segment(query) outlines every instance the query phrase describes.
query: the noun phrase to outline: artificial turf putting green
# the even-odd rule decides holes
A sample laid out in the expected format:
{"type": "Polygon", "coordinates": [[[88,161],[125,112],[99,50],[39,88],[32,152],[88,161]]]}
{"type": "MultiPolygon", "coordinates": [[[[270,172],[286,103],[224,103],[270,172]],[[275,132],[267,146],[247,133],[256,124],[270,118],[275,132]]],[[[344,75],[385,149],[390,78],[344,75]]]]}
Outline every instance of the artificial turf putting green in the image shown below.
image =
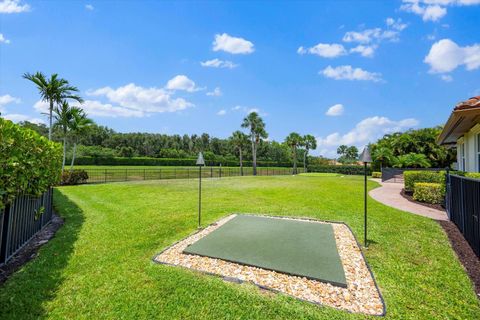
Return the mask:
{"type": "Polygon", "coordinates": [[[346,287],[346,281],[344,271],[336,245],[333,228],[331,224],[288,219],[247,215],[238,215],[220,227],[186,248],[183,253],[205,256],[276,271],[326,282],[339,286],[346,287]]]}

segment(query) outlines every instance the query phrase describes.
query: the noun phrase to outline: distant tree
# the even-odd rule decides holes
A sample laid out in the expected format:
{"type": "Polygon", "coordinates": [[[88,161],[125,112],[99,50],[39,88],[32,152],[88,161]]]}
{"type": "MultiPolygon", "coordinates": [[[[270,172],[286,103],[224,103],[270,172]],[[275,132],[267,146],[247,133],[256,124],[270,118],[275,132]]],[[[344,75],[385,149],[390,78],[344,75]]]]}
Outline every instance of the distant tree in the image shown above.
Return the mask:
{"type": "Polygon", "coordinates": [[[239,160],[241,176],[243,176],[243,150],[247,147],[249,142],[248,139],[248,135],[247,135],[242,132],[237,130],[238,131],[233,132],[232,137],[231,135],[230,140],[235,149],[238,151],[239,155],[239,160]]]}
{"type": "Polygon", "coordinates": [[[135,155],[135,151],[132,147],[128,146],[121,146],[118,150],[119,155],[122,157],[126,157],[130,158],[134,156],[135,155]]]}
{"type": "Polygon", "coordinates": [[[293,174],[297,174],[297,148],[302,145],[303,141],[303,137],[298,134],[299,133],[293,132],[286,137],[285,142],[291,149],[293,161],[293,174]]]}
{"type": "Polygon", "coordinates": [[[346,154],[346,150],[347,152],[348,146],[346,145],[340,145],[337,149],[337,154],[340,156],[345,156],[346,154]]]}
{"type": "Polygon", "coordinates": [[[345,154],[346,158],[350,160],[354,160],[358,159],[358,151],[357,147],[353,146],[349,146],[351,147],[348,147],[345,154]]]}
{"type": "Polygon", "coordinates": [[[49,131],[45,124],[41,123],[34,123],[27,121],[23,121],[19,123],[20,126],[36,131],[36,132],[45,137],[48,137],[48,131],[49,131]]]}
{"type": "Polygon", "coordinates": [[[39,91],[42,101],[49,103],[49,132],[48,137],[50,141],[52,137],[52,132],[53,112],[55,105],[61,105],[65,100],[70,99],[75,100],[80,103],[83,103],[83,99],[74,93],[80,91],[75,87],[70,85],[66,79],[59,78],[57,74],[53,74],[48,80],[42,72],[38,72],[34,74],[26,73],[22,77],[34,83],[39,91]]]}
{"type": "Polygon", "coordinates": [[[73,149],[70,170],[71,171],[73,170],[78,140],[81,135],[85,133],[86,129],[90,126],[94,124],[93,120],[89,119],[86,114],[81,108],[77,107],[71,107],[71,120],[69,123],[70,134],[73,141],[73,149]]]}
{"type": "Polygon", "coordinates": [[[391,164],[394,158],[392,150],[388,148],[384,147],[378,147],[374,149],[372,154],[373,158],[374,161],[378,161],[380,164],[380,169],[382,169],[383,165],[386,165],[391,164]]]}
{"type": "Polygon", "coordinates": [[[337,154],[341,155],[338,159],[339,162],[343,164],[353,163],[357,161],[358,157],[358,150],[355,146],[351,146],[341,145],[337,148],[337,154]]]}
{"type": "Polygon", "coordinates": [[[306,162],[309,151],[309,150],[313,150],[317,148],[317,143],[315,137],[312,135],[311,135],[308,134],[303,137],[303,144],[302,144],[305,149],[304,151],[303,160],[304,172],[306,172],[306,162]]]}
{"type": "Polygon", "coordinates": [[[63,175],[65,165],[66,155],[67,136],[73,120],[73,116],[72,109],[69,105],[67,101],[64,100],[59,106],[55,107],[54,111],[54,115],[55,121],[54,126],[60,129],[62,135],[63,143],[63,152],[62,171],[63,175]]]}
{"type": "Polygon", "coordinates": [[[259,116],[257,112],[252,112],[245,117],[241,126],[243,128],[247,128],[249,131],[249,135],[251,143],[252,149],[253,171],[253,175],[257,175],[257,149],[258,145],[262,139],[268,138],[268,135],[265,129],[265,124],[261,117],[259,116]]]}

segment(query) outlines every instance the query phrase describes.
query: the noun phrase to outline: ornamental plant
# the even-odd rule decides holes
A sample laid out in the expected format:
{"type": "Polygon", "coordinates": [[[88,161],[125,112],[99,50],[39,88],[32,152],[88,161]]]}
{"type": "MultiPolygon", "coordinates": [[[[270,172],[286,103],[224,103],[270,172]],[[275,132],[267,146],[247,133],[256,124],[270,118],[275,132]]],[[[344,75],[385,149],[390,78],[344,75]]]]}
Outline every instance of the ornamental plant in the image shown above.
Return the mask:
{"type": "Polygon", "coordinates": [[[18,195],[24,194],[38,196],[45,192],[49,187],[58,183],[60,177],[62,158],[62,150],[60,144],[50,141],[46,138],[41,136],[32,130],[24,128],[11,122],[11,121],[0,118],[0,209],[2,209],[18,195]]]}
{"type": "Polygon", "coordinates": [[[432,183],[418,182],[414,184],[414,188],[413,199],[422,202],[433,204],[439,204],[443,202],[444,198],[444,190],[443,186],[439,183],[432,183]]]}

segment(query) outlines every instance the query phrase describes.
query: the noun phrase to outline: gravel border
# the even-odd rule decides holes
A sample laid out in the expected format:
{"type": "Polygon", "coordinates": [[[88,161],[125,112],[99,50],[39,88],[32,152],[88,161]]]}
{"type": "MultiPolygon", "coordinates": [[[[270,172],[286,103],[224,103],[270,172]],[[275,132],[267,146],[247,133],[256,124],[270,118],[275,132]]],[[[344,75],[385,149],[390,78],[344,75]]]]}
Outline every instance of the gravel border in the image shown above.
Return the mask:
{"type": "Polygon", "coordinates": [[[237,215],[233,214],[220,220],[169,246],[153,258],[154,262],[166,265],[182,267],[221,277],[225,280],[239,283],[246,282],[251,282],[260,288],[288,295],[298,299],[320,305],[328,306],[354,313],[361,313],[370,315],[383,316],[386,311],[385,304],[374,278],[357,241],[350,228],[344,223],[317,220],[308,218],[284,217],[264,215],[273,218],[308,221],[314,223],[329,223],[333,227],[338,250],[343,266],[347,282],[347,288],[338,287],[328,283],[259,268],[196,255],[183,254],[184,248],[210,233],[237,215]]]}

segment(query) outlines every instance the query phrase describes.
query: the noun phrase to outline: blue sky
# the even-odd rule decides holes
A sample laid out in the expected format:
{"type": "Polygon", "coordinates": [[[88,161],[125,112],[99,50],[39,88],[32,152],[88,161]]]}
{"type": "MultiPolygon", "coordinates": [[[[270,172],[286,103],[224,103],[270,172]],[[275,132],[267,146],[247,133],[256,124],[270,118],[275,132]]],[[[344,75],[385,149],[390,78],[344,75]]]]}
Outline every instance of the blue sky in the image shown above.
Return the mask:
{"type": "Polygon", "coordinates": [[[41,113],[44,108],[33,85],[20,76],[26,72],[57,73],[78,87],[86,101],[84,108],[96,122],[122,132],[134,131],[187,134],[206,132],[214,136],[227,137],[237,128],[248,111],[257,110],[264,118],[271,139],[281,141],[292,131],[317,136],[319,144],[316,154],[333,156],[338,145],[343,143],[360,147],[388,132],[444,124],[455,103],[480,93],[480,36],[478,25],[480,14],[480,0],[342,1],[298,2],[167,2],[145,1],[34,1],[0,0],[0,109],[2,116],[17,121],[24,120],[47,121],[41,113]]]}

